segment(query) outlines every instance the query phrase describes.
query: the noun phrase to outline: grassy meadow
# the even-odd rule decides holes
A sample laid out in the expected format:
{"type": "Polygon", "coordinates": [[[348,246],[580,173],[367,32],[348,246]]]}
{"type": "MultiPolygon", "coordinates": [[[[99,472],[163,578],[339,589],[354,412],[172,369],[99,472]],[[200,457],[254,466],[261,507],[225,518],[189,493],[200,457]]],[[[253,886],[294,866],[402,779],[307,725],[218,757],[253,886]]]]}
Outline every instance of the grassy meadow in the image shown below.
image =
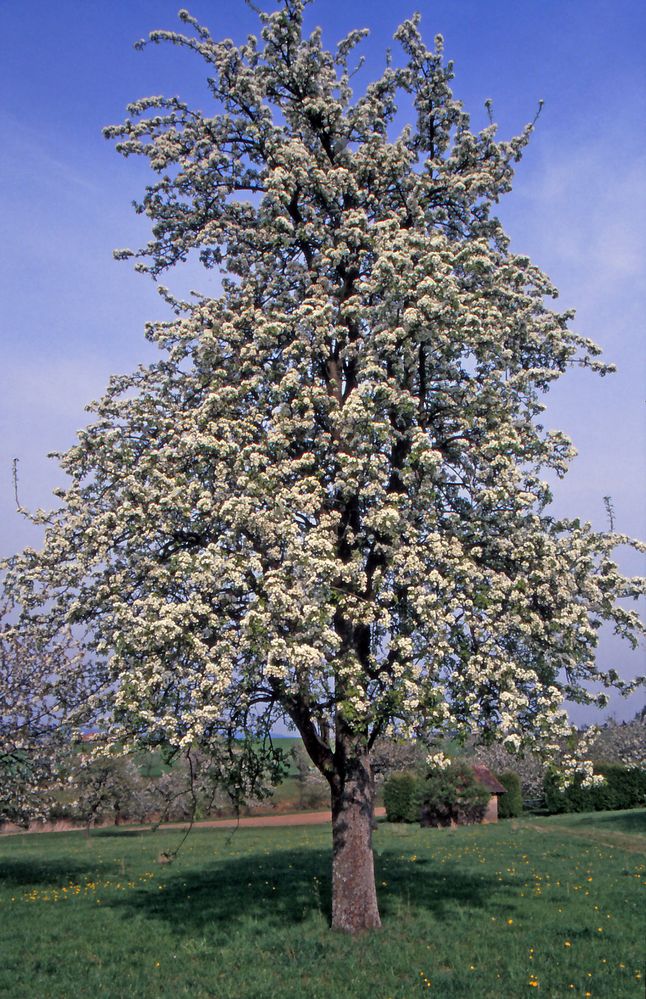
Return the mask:
{"type": "Polygon", "coordinates": [[[177,847],[181,832],[101,829],[87,837],[81,832],[0,837],[0,995],[9,999],[54,999],[188,996],[215,999],[411,999],[420,995],[509,999],[526,996],[621,998],[643,998],[644,887],[646,883],[646,810],[523,819],[492,825],[440,831],[382,823],[375,835],[376,866],[383,930],[354,940],[330,931],[330,827],[194,829],[172,865],[159,865],[158,856],[177,847]]]}

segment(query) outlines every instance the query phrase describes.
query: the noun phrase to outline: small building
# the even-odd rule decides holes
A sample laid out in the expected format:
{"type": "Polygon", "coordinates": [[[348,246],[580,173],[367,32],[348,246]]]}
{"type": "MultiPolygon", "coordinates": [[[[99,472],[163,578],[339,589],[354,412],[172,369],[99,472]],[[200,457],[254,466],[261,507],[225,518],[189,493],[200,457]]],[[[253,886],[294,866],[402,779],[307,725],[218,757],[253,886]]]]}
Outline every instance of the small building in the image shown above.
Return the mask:
{"type": "Polygon", "coordinates": [[[445,800],[441,797],[430,798],[422,801],[420,819],[421,827],[453,827],[458,825],[475,823],[493,823],[498,821],[498,799],[507,789],[500,783],[486,766],[481,764],[460,764],[462,779],[471,784],[475,783],[485,790],[489,796],[483,803],[470,801],[468,795],[461,797],[466,785],[455,794],[456,788],[447,792],[445,800]]]}
{"type": "Polygon", "coordinates": [[[472,768],[477,781],[487,789],[490,793],[490,798],[481,822],[486,823],[498,822],[498,799],[501,794],[506,792],[506,788],[502,785],[486,766],[482,764],[473,764],[472,768]]]}

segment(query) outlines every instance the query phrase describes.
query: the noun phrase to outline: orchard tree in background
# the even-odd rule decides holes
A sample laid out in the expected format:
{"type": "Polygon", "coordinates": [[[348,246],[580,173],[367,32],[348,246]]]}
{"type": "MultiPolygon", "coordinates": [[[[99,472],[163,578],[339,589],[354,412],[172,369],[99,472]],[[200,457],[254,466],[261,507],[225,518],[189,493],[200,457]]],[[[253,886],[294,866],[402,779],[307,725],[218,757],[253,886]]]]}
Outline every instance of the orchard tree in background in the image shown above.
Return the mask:
{"type": "Polygon", "coordinates": [[[599,729],[590,747],[590,755],[597,762],[620,764],[630,767],[646,769],[646,709],[642,709],[634,718],[626,722],[608,721],[599,729]]]}
{"type": "Polygon", "coordinates": [[[80,658],[81,652],[63,629],[51,642],[43,641],[41,629],[35,629],[24,623],[18,630],[0,618],[0,823],[7,821],[26,825],[35,818],[46,818],[59,790],[65,781],[65,770],[72,734],[65,719],[76,712],[91,693],[92,689],[80,658]]]}
{"type": "Polygon", "coordinates": [[[540,425],[541,394],[573,364],[606,373],[597,347],[568,328],[569,316],[547,308],[555,288],[527,257],[515,254],[492,208],[506,192],[533,126],[511,141],[498,141],[493,123],[476,133],[452,92],[440,36],[427,50],[415,15],[395,32],[401,55],[355,99],[350,86],[354,50],[366,32],[354,31],[328,53],[318,31],[303,34],[304,0],[285,0],[273,13],[260,13],[261,39],[216,42],[186,11],[179,12],[188,34],[156,30],[149,40],[188,48],[206,62],[211,104],[202,112],[175,98],[151,97],[132,104],[124,124],[105,130],[123,155],[146,157],[156,175],[137,209],[152,221],[151,241],[135,254],[139,268],[156,278],[191,257],[220,276],[219,294],[180,303],[164,290],[174,318],[147,329],[162,358],[131,376],[113,378],[91,424],[60,462],[72,480],[50,520],[43,551],[23,553],[11,565],[6,586],[29,618],[49,634],[66,625],[82,629],[97,690],[87,709],[104,718],[117,745],[207,746],[214,755],[247,738],[237,780],[253,782],[277,758],[266,735],[287,716],[330,787],[333,818],[333,927],[353,932],[379,925],[371,843],[373,804],[372,746],[381,735],[499,738],[510,749],[546,739],[549,748],[568,728],[562,700],[600,701],[585,682],[621,685],[616,675],[595,666],[594,652],[602,620],[632,642],[640,629],[638,618],[617,601],[641,593],[640,583],[623,578],[611,556],[628,539],[550,516],[545,472],[564,474],[573,451],[567,438],[540,425]],[[395,135],[398,100],[415,120],[395,135]]]}

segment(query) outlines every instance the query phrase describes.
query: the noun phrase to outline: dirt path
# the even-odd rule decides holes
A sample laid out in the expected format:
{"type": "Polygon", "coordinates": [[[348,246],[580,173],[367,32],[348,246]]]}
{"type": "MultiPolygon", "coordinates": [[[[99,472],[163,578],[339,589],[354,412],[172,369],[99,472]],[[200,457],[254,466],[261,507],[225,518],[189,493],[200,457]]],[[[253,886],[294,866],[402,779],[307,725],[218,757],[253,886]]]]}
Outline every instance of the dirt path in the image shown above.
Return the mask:
{"type": "MultiPolygon", "coordinates": [[[[264,827],[312,825],[323,824],[331,822],[331,811],[325,811],[289,813],[275,815],[242,817],[238,820],[234,818],[213,820],[205,820],[194,823],[193,828],[202,828],[219,827],[228,828],[237,826],[264,827]]],[[[179,829],[186,828],[187,823],[165,823],[159,828],[168,829],[179,829]]],[[[385,807],[375,807],[374,813],[377,818],[385,815],[385,807]]]]}
{"type": "MultiPolygon", "coordinates": [[[[258,827],[300,826],[324,824],[331,822],[331,810],[288,813],[263,816],[250,816],[246,817],[196,821],[192,828],[213,828],[258,827]]],[[[44,824],[40,826],[33,826],[28,829],[7,826],[0,830],[0,836],[33,833],[82,831],[84,827],[74,826],[68,823],[58,822],[54,824],[44,824]]],[[[164,823],[159,826],[160,829],[186,829],[189,823],[185,822],[164,823]]],[[[149,825],[124,826],[119,828],[144,831],[152,827],[149,825]]],[[[385,807],[375,807],[375,817],[385,816],[385,807]]],[[[92,827],[97,829],[116,828],[111,825],[92,827]]]]}

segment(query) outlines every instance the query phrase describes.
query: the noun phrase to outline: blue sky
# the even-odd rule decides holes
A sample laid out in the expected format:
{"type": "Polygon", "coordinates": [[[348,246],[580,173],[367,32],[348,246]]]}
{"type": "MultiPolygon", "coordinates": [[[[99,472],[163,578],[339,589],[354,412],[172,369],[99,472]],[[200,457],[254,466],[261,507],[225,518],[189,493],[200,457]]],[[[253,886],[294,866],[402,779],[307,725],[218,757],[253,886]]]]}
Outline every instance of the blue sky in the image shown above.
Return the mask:
{"type": "MultiPolygon", "coordinates": [[[[372,32],[363,49],[368,63],[357,84],[379,72],[396,26],[418,6],[427,40],[440,31],[456,67],[455,89],[478,125],[484,122],[483,101],[492,97],[501,135],[508,138],[534,117],[539,98],[546,101],[537,130],[500,212],[516,250],[530,255],[560,287],[562,306],[577,308],[576,329],[600,343],[619,373],[602,380],[583,371],[570,374],[551,392],[545,424],[568,431],[580,452],[567,479],[557,487],[556,510],[606,525],[603,496],[612,495],[618,531],[646,538],[646,451],[644,317],[646,310],[646,200],[643,193],[646,174],[646,7],[641,0],[439,0],[420,3],[317,0],[307,12],[310,25],[321,24],[330,45],[352,28],[368,26],[372,32]]],[[[46,452],[65,449],[87,420],[83,405],[100,395],[110,373],[126,371],[153,355],[143,338],[144,321],[165,315],[153,283],[112,259],[112,248],[141,244],[146,228],[130,207],[148,179],[143,163],[121,159],[101,136],[101,126],[122,120],[127,102],[152,93],[177,94],[208,110],[200,60],[170,46],[133,50],[133,43],[154,28],[176,28],[178,3],[167,0],[35,0],[18,4],[0,0],[0,178],[3,203],[0,253],[0,556],[39,542],[38,532],[15,513],[10,460],[19,457],[21,500],[26,507],[47,506],[61,475],[46,452]]],[[[240,1],[198,0],[188,8],[218,36],[238,38],[256,29],[256,16],[240,1]]],[[[629,674],[645,669],[644,656],[604,638],[600,658],[629,674]]],[[[617,717],[630,717],[644,697],[612,704],[617,717]]],[[[645,572],[636,556],[624,552],[620,558],[626,571],[645,572]]],[[[191,275],[191,286],[214,290],[213,277],[191,275]]],[[[169,275],[163,281],[180,292],[185,289],[169,275]]]]}

